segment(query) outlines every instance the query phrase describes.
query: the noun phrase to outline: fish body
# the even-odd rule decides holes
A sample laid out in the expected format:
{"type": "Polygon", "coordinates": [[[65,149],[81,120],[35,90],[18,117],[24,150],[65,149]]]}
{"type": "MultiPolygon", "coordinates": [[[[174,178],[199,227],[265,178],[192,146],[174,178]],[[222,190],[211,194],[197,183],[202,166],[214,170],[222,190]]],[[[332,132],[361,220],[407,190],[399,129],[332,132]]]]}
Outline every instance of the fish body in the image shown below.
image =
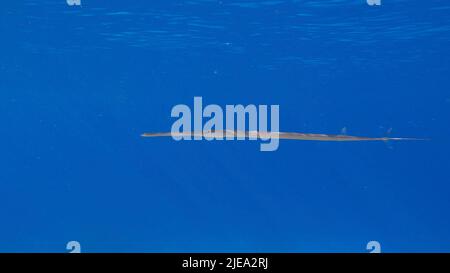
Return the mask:
{"type": "Polygon", "coordinates": [[[143,137],[192,137],[227,138],[242,138],[265,139],[270,139],[274,138],[281,139],[299,140],[320,141],[392,141],[415,140],[425,140],[418,138],[407,138],[385,137],[367,137],[343,135],[318,134],[289,132],[270,132],[248,131],[218,130],[214,131],[196,132],[195,131],[187,132],[177,132],[147,133],[140,135],[143,137]]]}

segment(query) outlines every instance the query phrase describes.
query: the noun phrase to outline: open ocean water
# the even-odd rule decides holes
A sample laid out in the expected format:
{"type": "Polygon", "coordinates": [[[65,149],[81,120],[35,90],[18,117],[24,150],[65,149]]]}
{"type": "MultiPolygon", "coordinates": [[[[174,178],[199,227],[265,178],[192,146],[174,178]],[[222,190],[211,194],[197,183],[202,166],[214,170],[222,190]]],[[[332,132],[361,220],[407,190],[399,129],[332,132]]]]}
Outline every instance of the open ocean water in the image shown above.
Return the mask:
{"type": "Polygon", "coordinates": [[[382,252],[450,252],[450,2],[446,0],[382,0],[381,5],[368,5],[365,0],[238,0],[129,0],[81,0],[81,5],[69,5],[66,0],[3,1],[0,7],[0,252],[67,252],[67,242],[78,241],[82,252],[370,252],[365,248],[370,241],[378,241],[382,252]],[[280,131],[333,134],[346,131],[348,135],[379,137],[414,137],[430,139],[425,141],[371,142],[335,142],[281,141],[277,152],[261,152],[258,141],[175,141],[170,138],[141,138],[143,132],[170,131],[172,125],[171,108],[179,103],[193,106],[194,96],[201,96],[204,104],[280,105],[280,131]]]}

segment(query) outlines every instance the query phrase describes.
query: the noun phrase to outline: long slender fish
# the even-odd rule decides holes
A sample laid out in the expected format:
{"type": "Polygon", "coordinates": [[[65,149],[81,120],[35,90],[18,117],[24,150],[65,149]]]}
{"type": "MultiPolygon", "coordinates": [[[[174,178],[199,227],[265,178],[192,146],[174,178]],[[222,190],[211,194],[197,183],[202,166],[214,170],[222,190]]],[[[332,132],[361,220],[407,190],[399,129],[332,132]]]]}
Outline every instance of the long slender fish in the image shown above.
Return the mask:
{"type": "Polygon", "coordinates": [[[282,139],[300,140],[319,141],[392,141],[415,140],[424,140],[426,139],[414,138],[381,137],[366,137],[343,135],[314,134],[306,133],[284,132],[269,132],[247,131],[218,130],[217,130],[216,131],[196,132],[195,131],[189,132],[173,133],[169,132],[157,133],[145,133],[140,136],[145,137],[183,137],[187,136],[196,137],[194,136],[203,137],[207,137],[211,138],[216,137],[239,137],[265,139],[275,138],[282,139]]]}

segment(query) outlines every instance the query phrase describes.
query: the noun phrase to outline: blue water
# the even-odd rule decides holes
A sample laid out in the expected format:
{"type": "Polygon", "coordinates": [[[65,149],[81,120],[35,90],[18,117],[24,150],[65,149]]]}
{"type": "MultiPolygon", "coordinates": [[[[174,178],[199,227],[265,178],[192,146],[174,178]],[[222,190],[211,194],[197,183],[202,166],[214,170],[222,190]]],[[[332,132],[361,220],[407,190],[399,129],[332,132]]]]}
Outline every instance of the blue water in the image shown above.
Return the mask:
{"type": "Polygon", "coordinates": [[[365,252],[368,241],[379,241],[382,252],[450,252],[450,126],[450,3],[445,0],[382,0],[382,6],[368,6],[365,0],[309,0],[249,1],[215,0],[105,1],[81,0],[82,6],[69,6],[65,0],[4,1],[0,10],[0,252],[65,252],[68,241],[78,241],[83,252],[365,252]],[[257,141],[175,141],[170,138],[148,139],[139,136],[144,132],[169,131],[174,120],[169,114],[175,104],[193,105],[193,96],[202,96],[204,104],[280,105],[280,127],[282,131],[335,134],[346,128],[348,134],[365,136],[426,137],[428,141],[386,143],[380,142],[324,142],[282,141],[276,152],[261,152],[257,141]]]}

